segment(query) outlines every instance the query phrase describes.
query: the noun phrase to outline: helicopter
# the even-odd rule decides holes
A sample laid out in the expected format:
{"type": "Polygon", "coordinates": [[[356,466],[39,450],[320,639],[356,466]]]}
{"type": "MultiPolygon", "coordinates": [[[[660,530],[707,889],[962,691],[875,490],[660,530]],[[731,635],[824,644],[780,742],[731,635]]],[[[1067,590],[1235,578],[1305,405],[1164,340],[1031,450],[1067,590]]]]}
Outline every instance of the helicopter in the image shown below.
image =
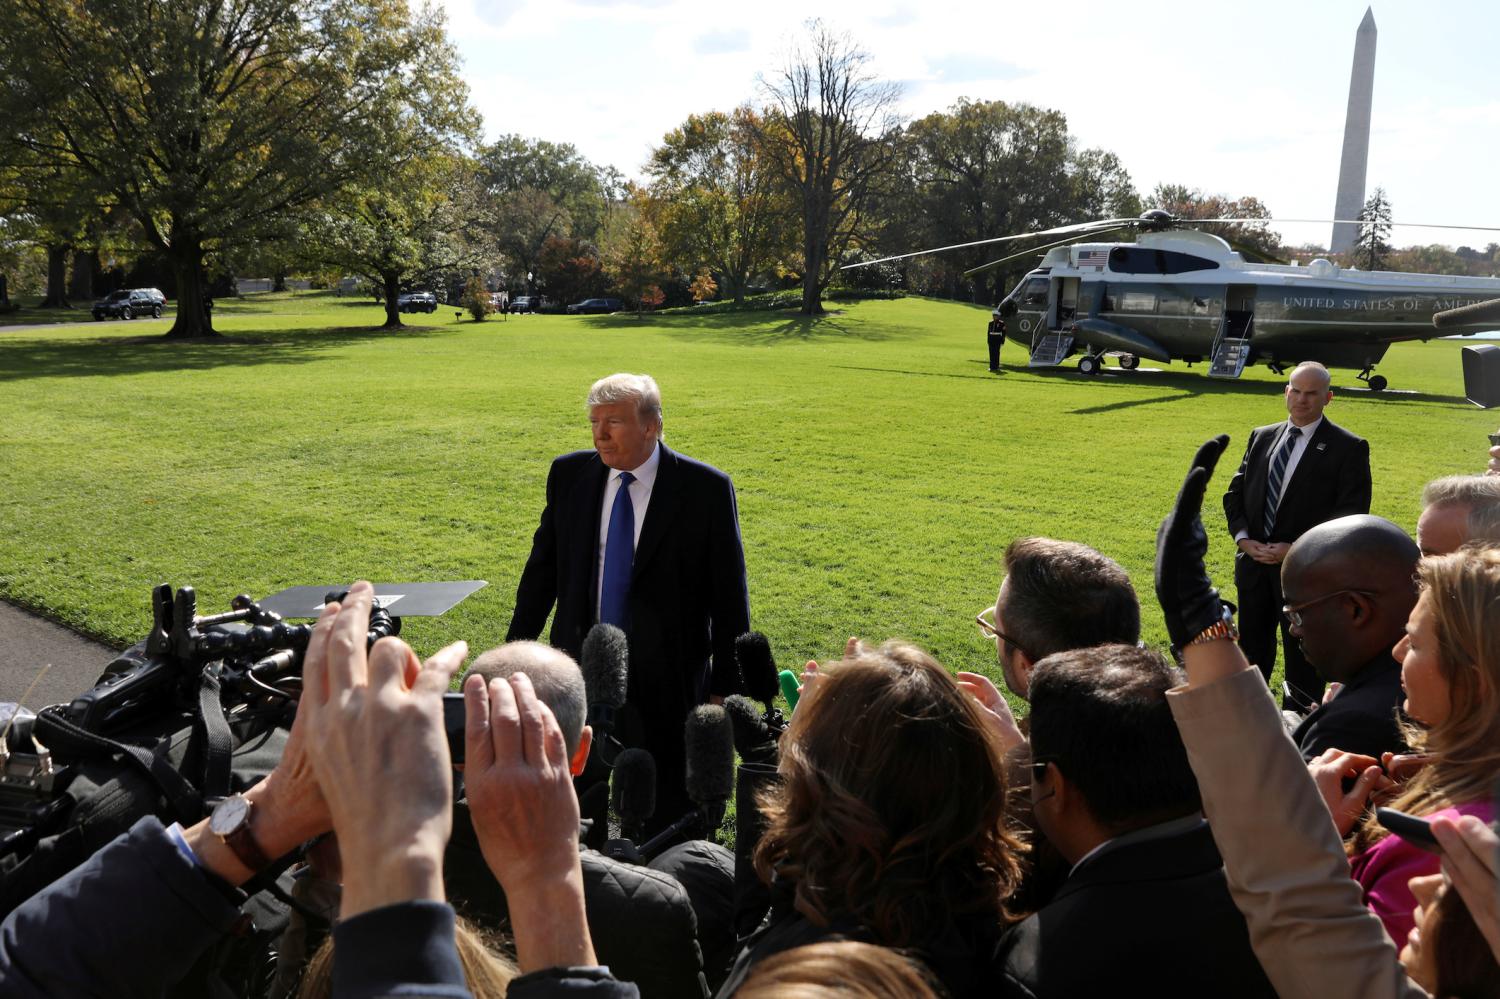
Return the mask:
{"type": "Polygon", "coordinates": [[[1237,379],[1249,364],[1264,363],[1276,374],[1305,360],[1355,370],[1371,391],[1385,391],[1389,380],[1373,371],[1392,343],[1450,335],[1468,335],[1496,328],[1494,318],[1483,317],[1436,332],[1433,315],[1500,298],[1500,278],[1357,270],[1318,257],[1306,265],[1273,261],[1239,243],[1193,228],[1204,223],[1276,220],[1184,219],[1157,208],[1134,218],[1107,219],[867,261],[851,267],[1005,241],[1063,237],[964,272],[966,278],[1041,252],[1042,259],[995,308],[995,315],[1015,323],[1011,335],[1028,340],[1028,367],[1056,367],[1075,354],[1079,373],[1096,376],[1111,354],[1123,370],[1136,370],[1141,360],[1207,362],[1209,377],[1237,379]],[[1135,231],[1136,242],[1084,242],[1091,238],[1119,231],[1135,231]]]}

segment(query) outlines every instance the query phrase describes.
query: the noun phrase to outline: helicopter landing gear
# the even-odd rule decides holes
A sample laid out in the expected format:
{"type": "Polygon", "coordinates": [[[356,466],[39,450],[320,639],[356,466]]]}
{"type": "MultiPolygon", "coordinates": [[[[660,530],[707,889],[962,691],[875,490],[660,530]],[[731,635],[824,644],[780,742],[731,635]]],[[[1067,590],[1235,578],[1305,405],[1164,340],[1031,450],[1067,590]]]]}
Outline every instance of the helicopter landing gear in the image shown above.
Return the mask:
{"type": "Polygon", "coordinates": [[[1274,361],[1272,361],[1267,364],[1269,370],[1274,374],[1279,376],[1285,373],[1282,365],[1274,361]]]}
{"type": "Polygon", "coordinates": [[[1119,367],[1125,370],[1134,370],[1138,368],[1139,364],[1139,356],[1132,354],[1122,354],[1118,360],[1119,367]]]}
{"type": "Polygon", "coordinates": [[[1097,375],[1100,371],[1102,367],[1102,362],[1099,355],[1090,354],[1086,354],[1078,361],[1078,370],[1081,374],[1089,376],[1097,375]]]}
{"type": "Polygon", "coordinates": [[[1388,381],[1384,376],[1372,374],[1372,367],[1367,366],[1364,370],[1359,373],[1356,377],[1367,382],[1368,387],[1371,392],[1380,392],[1384,390],[1388,387],[1388,381]]]}

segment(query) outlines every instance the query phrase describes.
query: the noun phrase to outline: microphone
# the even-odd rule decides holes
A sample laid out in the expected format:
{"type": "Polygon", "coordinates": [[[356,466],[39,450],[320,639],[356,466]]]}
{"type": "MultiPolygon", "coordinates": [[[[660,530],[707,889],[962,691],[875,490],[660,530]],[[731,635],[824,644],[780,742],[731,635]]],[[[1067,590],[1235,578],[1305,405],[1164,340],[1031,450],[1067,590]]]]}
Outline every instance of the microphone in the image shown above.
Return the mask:
{"type": "Polygon", "coordinates": [[[772,730],[774,740],[785,728],[785,719],[774,705],[780,682],[769,642],[763,634],[757,631],[750,631],[739,636],[734,643],[735,655],[748,695],[765,706],[765,722],[772,730]]]}
{"type": "Polygon", "coordinates": [[[736,812],[734,846],[735,868],[734,891],[734,920],[737,933],[743,936],[756,929],[770,905],[770,895],[766,886],[761,883],[753,865],[754,851],[765,831],[767,823],[760,809],[760,796],[765,789],[774,786],[778,780],[779,744],[777,737],[752,700],[740,694],[725,698],[724,707],[731,723],[735,748],[741,759],[735,790],[736,812]]]}
{"type": "Polygon", "coordinates": [[[778,691],[777,673],[769,642],[763,634],[757,631],[748,631],[734,640],[734,652],[748,695],[769,707],[774,701],[778,691]]]}
{"type": "Polygon", "coordinates": [[[686,769],[685,786],[688,797],[698,807],[659,833],[640,847],[641,854],[650,859],[681,838],[707,838],[722,824],[734,782],[734,749],[732,724],[724,708],[718,705],[704,704],[693,709],[685,726],[686,769]]]}
{"type": "Polygon", "coordinates": [[[644,824],[655,812],[656,770],[654,759],[645,749],[632,748],[624,750],[616,761],[611,784],[611,806],[620,819],[620,837],[604,843],[600,851],[614,860],[642,866],[646,861],[634,842],[641,837],[644,824]]]}
{"type": "Polygon", "coordinates": [[[779,675],[779,682],[781,690],[789,705],[790,709],[794,712],[800,698],[799,689],[799,677],[791,670],[782,670],[779,675]]]}
{"type": "Polygon", "coordinates": [[[1433,316],[1432,323],[1435,328],[1444,329],[1482,323],[1495,323],[1500,326],[1500,298],[1438,312],[1433,316]]]}
{"type": "Polygon", "coordinates": [[[655,812],[656,768],[654,759],[648,751],[638,748],[623,750],[617,760],[612,779],[611,806],[620,819],[621,838],[629,840],[639,839],[643,825],[655,812]]]}
{"type": "Polygon", "coordinates": [[[628,681],[628,643],[624,632],[613,624],[599,623],[591,628],[582,645],[580,656],[580,669],[583,675],[588,706],[588,723],[598,735],[609,735],[613,730],[616,713],[626,700],[628,681]]]}
{"type": "Polygon", "coordinates": [[[768,763],[774,767],[777,762],[777,740],[780,733],[771,726],[760,710],[748,696],[735,694],[726,698],[723,706],[730,721],[734,748],[744,763],[768,763]]]}

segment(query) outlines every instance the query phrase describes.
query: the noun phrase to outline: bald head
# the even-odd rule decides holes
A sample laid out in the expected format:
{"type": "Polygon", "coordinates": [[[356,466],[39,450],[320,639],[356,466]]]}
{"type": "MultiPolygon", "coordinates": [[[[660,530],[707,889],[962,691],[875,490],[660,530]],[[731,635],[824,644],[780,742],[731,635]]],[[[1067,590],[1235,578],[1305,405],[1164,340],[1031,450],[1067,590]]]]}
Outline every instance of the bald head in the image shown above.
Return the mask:
{"type": "Polygon", "coordinates": [[[1336,519],[1309,529],[1290,549],[1282,567],[1283,594],[1287,607],[1301,608],[1302,625],[1293,625],[1291,632],[1299,637],[1308,660],[1324,678],[1342,682],[1383,653],[1388,653],[1401,636],[1417,597],[1414,575],[1420,552],[1415,542],[1397,524],[1373,515],[1354,515],[1336,519]]]}
{"type": "Polygon", "coordinates": [[[496,678],[507,679],[517,673],[524,673],[530,679],[538,699],[550,708],[557,720],[571,757],[577,750],[584,727],[587,709],[584,681],[578,665],[565,653],[539,642],[517,641],[482,652],[465,672],[464,679],[475,673],[484,676],[487,682],[496,678]]]}

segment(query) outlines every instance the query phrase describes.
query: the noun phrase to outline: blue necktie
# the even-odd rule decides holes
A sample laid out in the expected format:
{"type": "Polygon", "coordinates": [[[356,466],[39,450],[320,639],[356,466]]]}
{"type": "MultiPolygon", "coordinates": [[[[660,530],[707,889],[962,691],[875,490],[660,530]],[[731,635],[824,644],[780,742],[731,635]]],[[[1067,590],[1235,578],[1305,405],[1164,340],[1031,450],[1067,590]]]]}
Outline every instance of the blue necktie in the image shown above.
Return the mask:
{"type": "Polygon", "coordinates": [[[1263,535],[1268,542],[1274,526],[1282,490],[1282,483],[1287,464],[1297,441],[1302,432],[1300,428],[1291,426],[1282,446],[1275,455],[1269,470],[1265,507],[1263,519],[1263,535]]]}
{"type": "Polygon", "coordinates": [[[628,611],[627,607],[633,563],[634,549],[635,516],[628,486],[635,480],[630,472],[622,472],[619,476],[619,485],[611,510],[606,538],[599,620],[603,623],[613,624],[623,629],[627,627],[628,611]]]}

